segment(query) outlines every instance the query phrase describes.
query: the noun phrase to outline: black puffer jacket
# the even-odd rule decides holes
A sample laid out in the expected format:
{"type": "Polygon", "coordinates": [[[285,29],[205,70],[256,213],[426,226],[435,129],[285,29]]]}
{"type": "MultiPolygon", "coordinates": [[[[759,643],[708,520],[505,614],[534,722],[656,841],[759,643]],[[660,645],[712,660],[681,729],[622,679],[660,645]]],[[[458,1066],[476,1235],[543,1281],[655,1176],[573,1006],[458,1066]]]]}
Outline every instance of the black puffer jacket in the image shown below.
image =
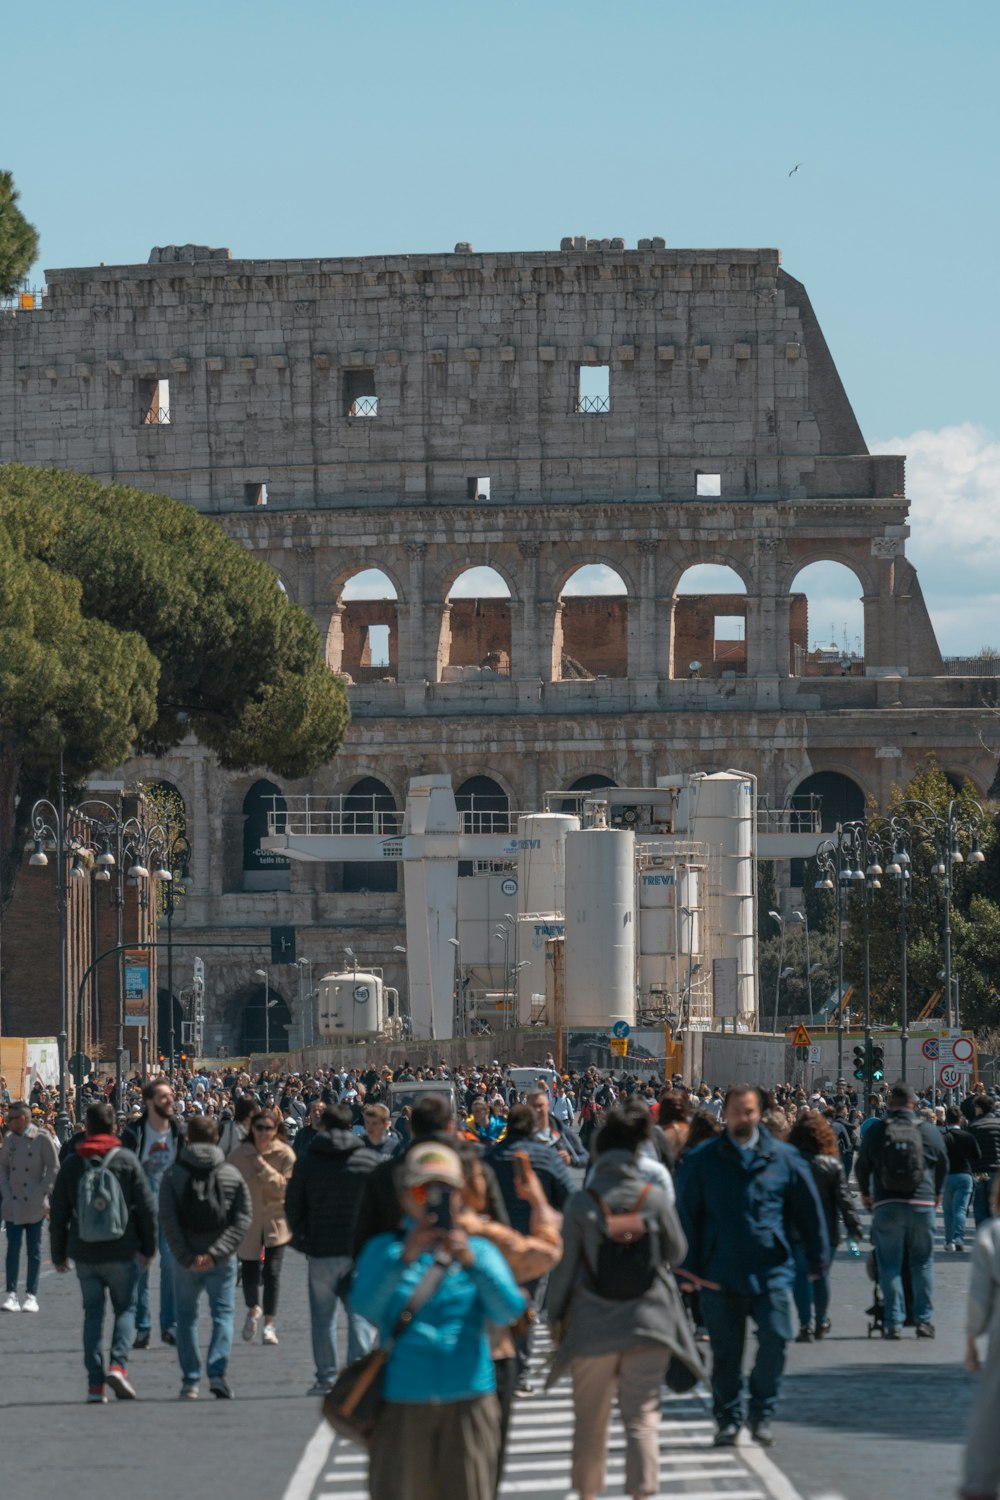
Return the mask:
{"type": "Polygon", "coordinates": [[[316,1134],[304,1155],[297,1160],[286,1192],[285,1209],[294,1248],[314,1257],[353,1256],[354,1225],[361,1196],[367,1178],[382,1159],[351,1131],[336,1129],[316,1134]]]}
{"type": "Polygon", "coordinates": [[[851,1238],[860,1240],[863,1236],[863,1228],[851,1201],[844,1171],[839,1155],[813,1155],[801,1152],[811,1170],[824,1215],[831,1251],[840,1243],[840,1223],[844,1223],[851,1238]]]}
{"type": "Polygon", "coordinates": [[[975,1119],[969,1128],[979,1148],[981,1159],[974,1170],[995,1172],[1000,1171],[1000,1117],[992,1113],[975,1119]]]}

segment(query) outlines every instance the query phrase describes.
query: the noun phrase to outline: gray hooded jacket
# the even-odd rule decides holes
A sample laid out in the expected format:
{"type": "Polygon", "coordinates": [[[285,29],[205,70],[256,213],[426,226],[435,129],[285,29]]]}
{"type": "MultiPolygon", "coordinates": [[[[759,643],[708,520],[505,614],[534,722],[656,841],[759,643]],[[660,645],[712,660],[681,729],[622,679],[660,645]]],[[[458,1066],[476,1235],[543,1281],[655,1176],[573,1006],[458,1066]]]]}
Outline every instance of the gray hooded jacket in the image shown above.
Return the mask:
{"type": "Polygon", "coordinates": [[[199,1143],[184,1145],[175,1164],[164,1175],[159,1201],[160,1222],[170,1248],[180,1266],[189,1267],[197,1255],[208,1254],[217,1265],[235,1254],[251,1221],[252,1209],[249,1191],[240,1170],[226,1162],[221,1150],[215,1145],[199,1143]],[[216,1232],[197,1231],[184,1223],[184,1193],[189,1174],[206,1175],[217,1172],[227,1213],[225,1226],[216,1232]]]}

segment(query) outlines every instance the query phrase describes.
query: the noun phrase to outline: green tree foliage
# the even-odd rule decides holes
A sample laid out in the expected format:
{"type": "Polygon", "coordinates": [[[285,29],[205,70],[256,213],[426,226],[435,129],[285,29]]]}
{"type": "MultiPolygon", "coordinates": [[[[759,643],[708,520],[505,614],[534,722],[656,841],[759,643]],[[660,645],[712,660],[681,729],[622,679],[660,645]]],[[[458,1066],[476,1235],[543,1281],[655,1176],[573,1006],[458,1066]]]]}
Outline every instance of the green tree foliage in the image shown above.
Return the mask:
{"type": "Polygon", "coordinates": [[[760,943],[758,951],[759,979],[759,1004],[762,1030],[770,1030],[773,1023],[779,964],[792,971],[782,980],[778,994],[778,1028],[782,1027],[790,1016],[801,1017],[818,1016],[837,988],[837,944],[834,935],[809,932],[809,959],[813,972],[811,978],[811,1004],[806,972],[805,936],[802,925],[788,923],[783,954],[780,937],[772,936],[760,943]]]}
{"type": "Polygon", "coordinates": [[[758,943],[762,945],[769,941],[775,932],[775,924],[768,911],[777,909],[777,892],[774,860],[759,860],[757,864],[757,931],[758,943]]]}
{"type": "MultiPolygon", "coordinates": [[[[905,914],[908,979],[908,1016],[911,1021],[932,993],[942,988],[944,904],[942,880],[932,873],[937,857],[933,816],[917,804],[926,804],[942,817],[954,798],[962,821],[974,820],[977,806],[974,791],[967,782],[957,794],[932,757],[904,788],[893,788],[887,817],[871,816],[868,827],[879,844],[876,858],[885,869],[894,855],[890,819],[896,814],[913,829],[909,844],[911,876],[905,914]]],[[[980,837],[986,865],[968,863],[973,840],[963,833],[959,841],[966,862],[954,867],[951,915],[953,972],[959,979],[962,1023],[974,1028],[998,1025],[1000,1007],[996,987],[1000,974],[1000,849],[995,816],[988,815],[980,837]]],[[[899,880],[883,873],[880,890],[872,892],[869,916],[872,1013],[875,1023],[898,1024],[900,1016],[903,916],[899,880]]],[[[845,978],[856,985],[854,1013],[863,1005],[864,914],[861,890],[853,886],[847,901],[849,925],[845,948],[845,978]]]]}
{"type": "Polygon", "coordinates": [[[19,196],[15,188],[12,174],[8,171],[0,171],[0,295],[8,295],[18,288],[36,257],[38,246],[38,233],[24,217],[17,206],[19,196]]]}
{"type": "Polygon", "coordinates": [[[259,767],[296,779],[330,760],[342,743],[349,716],[344,688],[327,670],[319,634],[307,614],[286,599],[272,570],[189,506],[158,495],[89,480],[69,472],[0,465],[0,845],[3,851],[3,899],[10,898],[31,801],[50,788],[61,751],[69,781],[78,783],[95,769],[112,767],[134,753],[162,754],[192,731],[229,770],[259,767]]]}

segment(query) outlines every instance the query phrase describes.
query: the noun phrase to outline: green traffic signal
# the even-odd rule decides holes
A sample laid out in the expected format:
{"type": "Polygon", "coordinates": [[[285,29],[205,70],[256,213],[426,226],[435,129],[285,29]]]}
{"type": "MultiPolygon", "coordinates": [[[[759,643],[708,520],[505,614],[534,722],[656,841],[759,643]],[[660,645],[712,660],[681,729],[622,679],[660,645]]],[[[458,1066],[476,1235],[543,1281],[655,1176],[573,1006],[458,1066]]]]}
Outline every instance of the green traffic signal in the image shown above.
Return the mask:
{"type": "Polygon", "coordinates": [[[872,1077],[875,1082],[881,1081],[884,1077],[884,1048],[879,1045],[874,1045],[872,1049],[872,1077]]]}
{"type": "Polygon", "coordinates": [[[866,1070],[865,1048],[861,1045],[856,1045],[853,1050],[854,1054],[854,1071],[853,1075],[856,1081],[864,1081],[866,1070]]]}

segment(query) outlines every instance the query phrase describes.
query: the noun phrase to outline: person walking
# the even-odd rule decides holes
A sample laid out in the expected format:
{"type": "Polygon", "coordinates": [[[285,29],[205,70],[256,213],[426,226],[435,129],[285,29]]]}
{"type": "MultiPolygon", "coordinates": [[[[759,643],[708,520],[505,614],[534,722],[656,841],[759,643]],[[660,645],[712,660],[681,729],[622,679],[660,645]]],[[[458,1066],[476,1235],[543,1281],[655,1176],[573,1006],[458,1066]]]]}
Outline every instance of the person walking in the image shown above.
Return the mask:
{"type": "Polygon", "coordinates": [[[72,1258],[80,1286],[84,1310],[83,1353],[88,1382],[87,1403],[106,1403],[105,1386],[109,1384],[117,1399],[134,1399],[137,1394],[128,1374],[128,1357],[133,1344],[139,1271],[147,1269],[157,1250],[156,1208],[150,1184],[135,1154],[123,1147],[114,1132],[114,1110],[108,1102],[91,1102],[85,1114],[85,1134],[72,1155],[61,1165],[52,1193],[50,1238],[53,1266],[57,1272],[66,1273],[72,1258]],[[114,1312],[108,1363],[104,1360],[104,1318],[108,1299],[114,1312]]]}
{"type": "MultiPolygon", "coordinates": [[[[308,1395],[323,1396],[332,1388],[339,1371],[335,1334],[338,1305],[345,1297],[354,1264],[353,1241],[354,1224],[365,1180],[382,1159],[352,1131],[352,1112],[347,1105],[324,1106],[308,1153],[297,1160],[288,1185],[285,1208],[293,1248],[307,1256],[310,1320],[315,1379],[308,1395]]],[[[352,1362],[371,1348],[376,1330],[348,1305],[347,1310],[347,1361],[352,1362]]]]}
{"type": "Polygon", "coordinates": [[[532,1109],[535,1119],[534,1139],[543,1144],[553,1146],[567,1166],[589,1166],[589,1156],[576,1130],[570,1125],[562,1125],[552,1119],[550,1111],[550,1096],[546,1088],[537,1086],[527,1094],[526,1102],[532,1109]]]}
{"type": "Polygon", "coordinates": [[[968,1127],[960,1107],[952,1105],[946,1108],[943,1137],[948,1158],[948,1169],[944,1184],[942,1206],[945,1251],[964,1252],[965,1226],[974,1189],[974,1175],[981,1161],[979,1141],[968,1127]]]}
{"type": "Polygon", "coordinates": [[[572,1378],[575,1419],[570,1483],[583,1500],[595,1500],[605,1485],[608,1423],[616,1393],[626,1434],[624,1490],[636,1500],[659,1494],[659,1426],[663,1375],[672,1357],[679,1357],[699,1379],[704,1372],[669,1268],[682,1260],[688,1246],[674,1208],[662,1186],[650,1182],[639,1172],[638,1153],[652,1131],[649,1109],[638,1101],[610,1108],[595,1141],[595,1164],[588,1188],[572,1195],[563,1220],[564,1254],[549,1280],[548,1318],[558,1345],[546,1385],[568,1370],[572,1378]]]}
{"type": "Polygon", "coordinates": [[[684,1154],[677,1178],[678,1209],[688,1248],[680,1279],[700,1289],[700,1308],[713,1353],[712,1391],[716,1446],[735,1446],[744,1418],[742,1366],[748,1318],[755,1323],[759,1346],[750,1376],[747,1415],[752,1435],[764,1447],[774,1442],[772,1424],[779,1396],[787,1342],[792,1338],[790,1291],[795,1271],[788,1228],[794,1227],[803,1244],[808,1276],[826,1275],[829,1247],[820,1203],[808,1166],[794,1148],[772,1138],[762,1123],[759,1090],[744,1083],[729,1088],[722,1104],[722,1133],[684,1154]]]}
{"type": "Polygon", "coordinates": [[[11,1313],[40,1311],[37,1296],[40,1282],[42,1226],[49,1209],[49,1197],[59,1170],[58,1148],[50,1134],[32,1122],[31,1105],[17,1100],[8,1109],[8,1128],[0,1148],[0,1201],[7,1234],[6,1268],[6,1292],[0,1311],[11,1313]],[[26,1284],[23,1304],[17,1299],[22,1241],[26,1252],[26,1284]]]}
{"type": "Polygon", "coordinates": [[[187,1140],[176,1161],[164,1177],[160,1195],[161,1224],[176,1264],[177,1351],[182,1375],[181,1399],[198,1399],[201,1369],[198,1345],[198,1305],[203,1290],[208,1298],[213,1329],[206,1363],[210,1390],[218,1399],[232,1399],[233,1393],[227,1379],[235,1310],[236,1252],[252,1220],[251,1196],[240,1170],[225,1161],[217,1145],[217,1124],[207,1116],[194,1116],[189,1122],[187,1140]]]}
{"type": "MultiPolygon", "coordinates": [[[[178,1114],[174,1090],[168,1080],[162,1077],[144,1085],[142,1090],[143,1110],[139,1118],[127,1124],[122,1131],[121,1145],[138,1157],[145,1171],[156,1202],[165,1173],[175,1162],[184,1138],[186,1128],[183,1117],[178,1114]]],[[[159,1233],[160,1266],[159,1321],[161,1340],[170,1346],[175,1343],[175,1313],[173,1256],[160,1224],[159,1233]]],[[[149,1346],[153,1326],[148,1266],[140,1272],[137,1301],[135,1348],[142,1350],[149,1346]]]]}
{"type": "MultiPolygon", "coordinates": [[[[788,1136],[788,1143],[799,1151],[808,1163],[824,1215],[831,1260],[840,1242],[841,1221],[854,1241],[862,1237],[863,1229],[851,1201],[836,1135],[830,1122],[815,1109],[798,1117],[788,1136]]],[[[797,1342],[808,1342],[825,1337],[832,1327],[828,1314],[830,1302],[830,1284],[829,1273],[811,1279],[804,1245],[798,1235],[792,1235],[792,1245],[795,1262],[793,1296],[800,1322],[797,1342]]]]}
{"type": "Polygon", "coordinates": [[[975,1223],[977,1227],[992,1215],[995,1196],[995,1188],[1000,1178],[1000,1115],[996,1114],[995,1099],[982,1093],[973,1100],[973,1118],[969,1129],[979,1149],[980,1159],[974,1171],[973,1212],[975,1223]]]}
{"type": "Polygon", "coordinates": [[[384,1103],[366,1101],[363,1113],[364,1132],[361,1137],[362,1143],[381,1158],[391,1158],[397,1155],[402,1148],[402,1140],[390,1127],[390,1111],[384,1103]]]}
{"type": "Polygon", "coordinates": [[[499,1436],[499,1417],[488,1325],[509,1325],[523,1313],[525,1301],[501,1252],[481,1236],[457,1226],[465,1183],[460,1157],[452,1147],[436,1140],[415,1144],[398,1164],[406,1237],[382,1233],[366,1243],[358,1261],[349,1303],[387,1341],[408,1303],[418,1301],[406,1330],[397,1338],[384,1372],[384,1398],[370,1446],[369,1489],[372,1500],[422,1500],[445,1491],[451,1500],[494,1500],[499,1436]]]}
{"type": "Polygon", "coordinates": [[[292,1239],[285,1210],[286,1191],[295,1163],[295,1153],[288,1143],[285,1124],[276,1108],[264,1108],[252,1116],[248,1138],[234,1149],[228,1161],[242,1174],[250,1194],[253,1215],[238,1250],[246,1312],[242,1333],[244,1342],[254,1342],[263,1312],[262,1344],[278,1345],[276,1318],[284,1247],[292,1239]]]}
{"type": "Polygon", "coordinates": [[[998,1185],[991,1204],[992,1214],[978,1228],[971,1258],[971,1273],[967,1298],[965,1367],[968,1373],[979,1378],[971,1410],[964,1453],[960,1500],[995,1500],[1000,1490],[1000,1427],[996,1419],[1000,1406],[1000,1189],[998,1185]],[[976,1340],[986,1335],[988,1343],[985,1361],[980,1360],[976,1340]]]}
{"type": "Polygon", "coordinates": [[[855,1172],[865,1208],[873,1211],[872,1236],[880,1285],[885,1301],[884,1338],[900,1340],[905,1313],[902,1273],[904,1255],[908,1254],[913,1296],[913,1311],[917,1338],[932,1339],[935,1335],[933,1320],[933,1241],[935,1218],[948,1169],[948,1155],[938,1128],[917,1116],[915,1091],[900,1081],[891,1090],[887,1114],[863,1134],[855,1172]]]}

